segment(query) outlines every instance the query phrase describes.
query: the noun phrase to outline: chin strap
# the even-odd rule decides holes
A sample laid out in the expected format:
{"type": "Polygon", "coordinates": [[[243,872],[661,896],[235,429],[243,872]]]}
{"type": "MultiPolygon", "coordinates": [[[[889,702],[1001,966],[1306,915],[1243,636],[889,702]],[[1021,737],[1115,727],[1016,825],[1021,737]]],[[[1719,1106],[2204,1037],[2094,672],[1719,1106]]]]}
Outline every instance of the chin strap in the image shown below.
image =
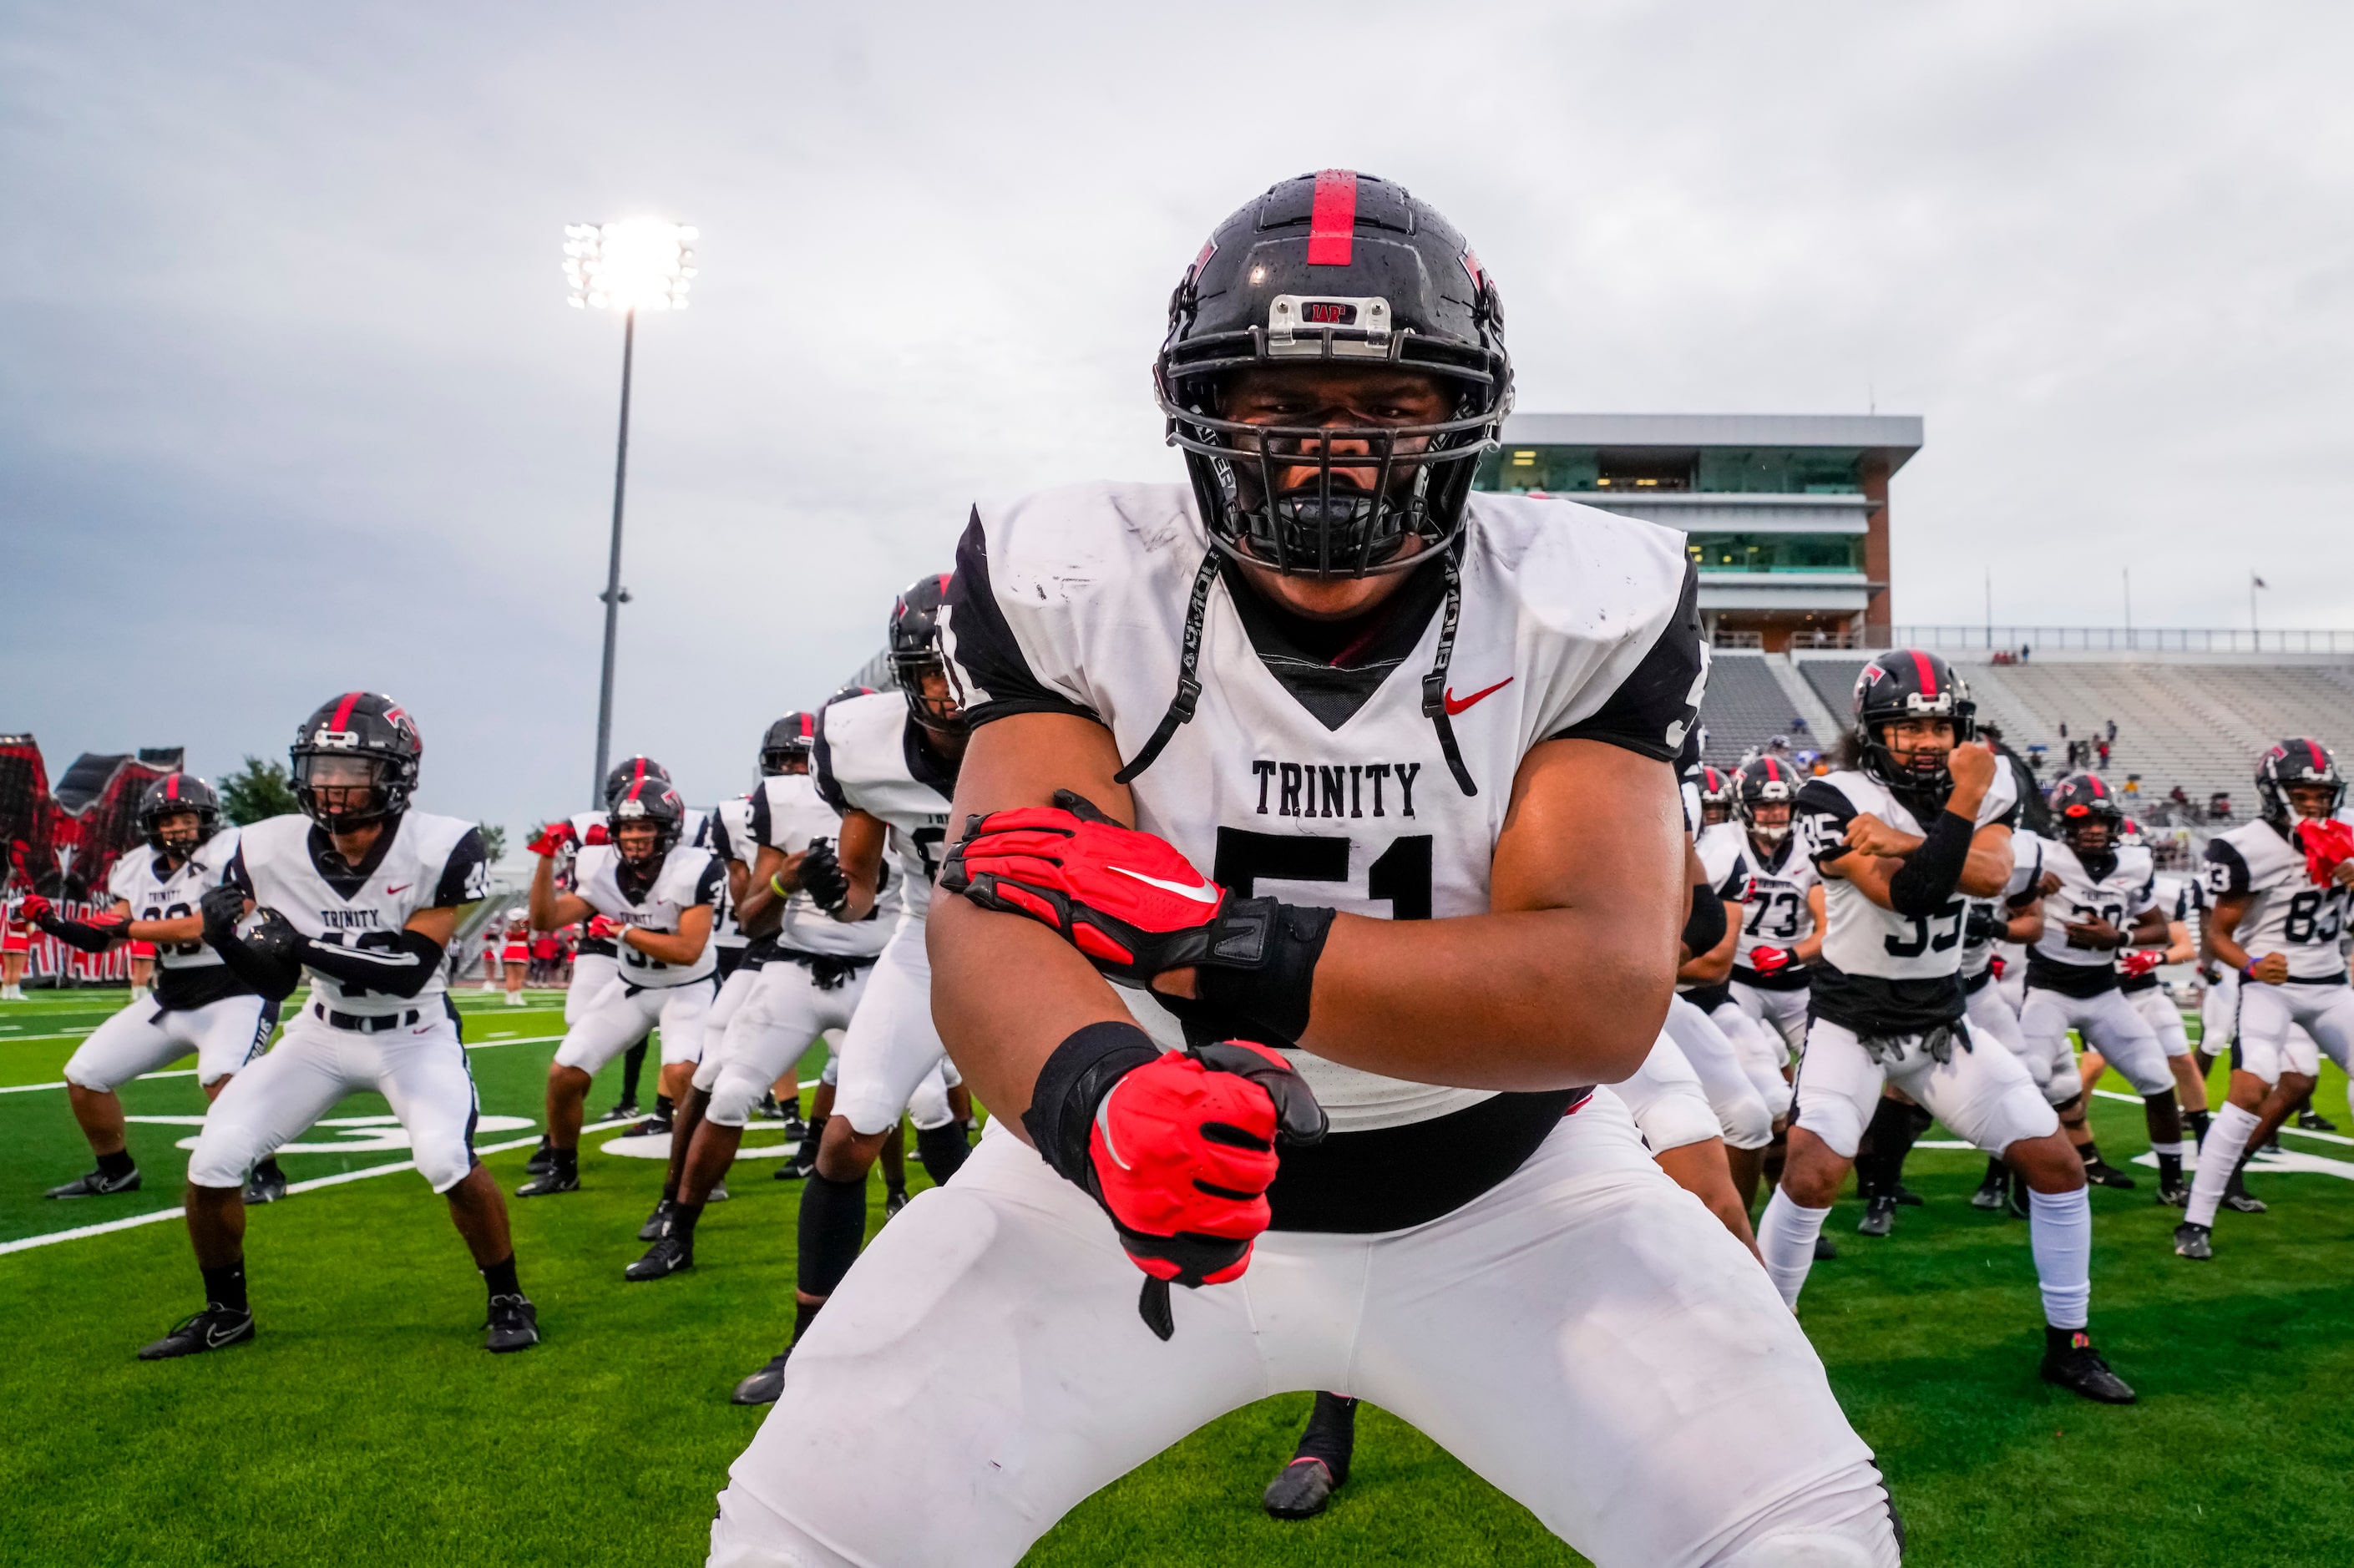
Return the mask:
{"type": "Polygon", "coordinates": [[[1432,669],[1422,680],[1422,713],[1433,722],[1444,758],[1465,797],[1477,796],[1478,788],[1462,759],[1446,706],[1445,685],[1451,660],[1461,604],[1459,564],[1460,546],[1447,549],[1442,564],[1447,589],[1436,656],[1432,669]]]}
{"type": "Polygon", "coordinates": [[[1178,689],[1156,730],[1140,752],[1115,775],[1115,781],[1125,786],[1150,767],[1181,727],[1192,719],[1202,689],[1197,672],[1208,596],[1218,573],[1219,551],[1214,543],[1207,551],[1194,579],[1183,633],[1178,689]]]}

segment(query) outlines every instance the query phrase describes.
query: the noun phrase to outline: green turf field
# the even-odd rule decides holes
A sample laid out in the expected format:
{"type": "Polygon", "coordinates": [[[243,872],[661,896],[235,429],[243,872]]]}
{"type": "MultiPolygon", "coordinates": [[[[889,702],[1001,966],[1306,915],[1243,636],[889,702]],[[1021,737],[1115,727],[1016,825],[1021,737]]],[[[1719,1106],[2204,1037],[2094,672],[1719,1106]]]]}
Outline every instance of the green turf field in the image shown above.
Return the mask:
{"type": "MultiPolygon", "coordinates": [[[[496,1360],[479,1350],[482,1292],[441,1205],[408,1170],[316,1189],[254,1214],[247,1251],[260,1340],[218,1355],[143,1365],[133,1353],[196,1305],[196,1280],[177,1219],[0,1254],[0,1320],[11,1330],[0,1398],[0,1561],[14,1564],[697,1563],[715,1492],[761,1415],[724,1403],[729,1385],[775,1351],[789,1322],[797,1186],[770,1180],[775,1160],[745,1161],[701,1227],[695,1271],[652,1286],[620,1280],[663,1176],[660,1162],[588,1154],[579,1195],[513,1205],[523,1281],[540,1307],[544,1345],[496,1360]]],[[[1908,1562],[1925,1564],[2346,1564],[2354,1551],[2354,1140],[2289,1134],[2285,1144],[2324,1169],[2251,1174],[2271,1213],[2221,1216],[2212,1266],[2171,1256],[2172,1212],[2141,1192],[2096,1192],[2094,1330],[2143,1403],[2111,1410],[2055,1394],[2034,1379],[2041,1321],[2023,1226],[1967,1206],[1983,1163],[1973,1152],[1922,1150],[1907,1178],[1927,1199],[1883,1242],[1855,1236],[1856,1203],[1842,1202],[1829,1227],[1844,1255],[1816,1269],[1801,1313],[1851,1418],[1877,1451],[1913,1533],[1908,1562]]],[[[1324,1519],[1279,1526],[1256,1508],[1309,1403],[1298,1394],[1240,1410],[1087,1502],[1032,1553],[1034,1563],[1570,1563],[1580,1560],[1406,1425],[1366,1410],[1353,1478],[1324,1519]]],[[[62,1204],[37,1196],[90,1164],[60,1089],[0,1092],[0,1247],[88,1224],[175,1209],[192,1124],[133,1122],[130,1138],[147,1181],[137,1194],[62,1204]]],[[[461,996],[484,1116],[513,1118],[478,1141],[525,1145],[486,1157],[505,1187],[519,1183],[561,1017],[555,999],[518,1011],[461,996]]],[[[0,1086],[51,1085],[78,1038],[123,1000],[121,991],[0,1004],[0,1086]]],[[[398,1164],[405,1155],[359,1118],[387,1114],[372,1096],[349,1101],[303,1143],[376,1145],[283,1157],[296,1182],[398,1164]]],[[[126,1090],[132,1116],[195,1117],[204,1105],[192,1076],[164,1077],[126,1090]]],[[[2113,1162],[2145,1150],[2137,1107],[2101,1099],[2094,1126],[2113,1162]]],[[[2319,1108],[2346,1122],[2345,1079],[2327,1068],[2319,1108]]],[[[618,1066],[597,1084],[591,1110],[611,1104],[618,1066]]]]}

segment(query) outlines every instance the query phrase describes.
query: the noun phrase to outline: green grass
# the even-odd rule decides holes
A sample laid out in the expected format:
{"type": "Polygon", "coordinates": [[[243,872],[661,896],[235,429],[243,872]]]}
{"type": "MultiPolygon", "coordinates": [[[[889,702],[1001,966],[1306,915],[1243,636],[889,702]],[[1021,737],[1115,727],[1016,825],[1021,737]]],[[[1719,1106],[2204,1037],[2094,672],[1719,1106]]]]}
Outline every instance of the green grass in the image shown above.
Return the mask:
{"type": "MultiPolygon", "coordinates": [[[[534,1352],[494,1360],[479,1351],[482,1291],[440,1204],[409,1171],[305,1193],[253,1215],[247,1255],[262,1339],[228,1353],[150,1366],[133,1352],[195,1306],[196,1279],[176,1220],[0,1256],[0,1319],[12,1332],[0,1385],[0,1561],[29,1564],[594,1564],[700,1562],[714,1495],[761,1416],[724,1403],[730,1383],[774,1351],[789,1322],[797,1188],[748,1161],[703,1224],[695,1271],[653,1287],[621,1282],[661,1166],[589,1153],[580,1195],[513,1206],[522,1271],[548,1337],[534,1352]]],[[[1928,1200],[1882,1243],[1855,1236],[1852,1201],[1831,1221],[1844,1256],[1816,1269],[1801,1313],[1849,1414],[1882,1457],[1923,1564],[2343,1564],[2354,1552],[2354,1182],[2322,1174],[2254,1175],[2271,1213],[2221,1216],[2216,1264],[2199,1269],[2170,1255],[2172,1214],[2140,1192],[2096,1192],[2095,1332],[2144,1401],[2116,1411],[2057,1395],[2034,1379],[2040,1318],[2023,1225],[1966,1206],[1983,1164],[1975,1153],[1922,1150],[1907,1178],[1928,1200]]],[[[1580,1560],[1402,1421],[1366,1410],[1353,1478],[1324,1519],[1278,1526],[1257,1510],[1257,1489],[1287,1455],[1309,1400],[1296,1394],[1238,1410],[1087,1501],[1034,1550],[1033,1563],[1572,1563],[1580,1560]]],[[[146,1188],[128,1197],[59,1205],[37,1195],[90,1164],[60,1090],[0,1095],[0,1242],[175,1205],[188,1128],[133,1125],[146,1188]]],[[[0,1006],[0,1085],[53,1082],[73,1039],[121,1002],[121,992],[0,1006]]],[[[471,1057],[486,1112],[536,1119],[550,1042],[478,1048],[471,1057]]],[[[560,1033],[553,1006],[513,1011],[463,998],[470,1040],[560,1033]]],[[[132,1115],[195,1115],[203,1106],[192,1077],[140,1082],[124,1095],[132,1115]]],[[[2113,1162],[2146,1149],[2135,1107],[2098,1100],[2094,1125],[2113,1162]]],[[[398,1152],[288,1155],[295,1181],[398,1160],[398,1152]]],[[[523,1180],[521,1149],[488,1160],[505,1187],[523,1180]]],[[[2340,1118],[2346,1085],[2330,1070],[2317,1103],[2340,1118]]],[[[2354,1159],[2354,1147],[2289,1138],[2296,1151],[2354,1159]]],[[[334,1114],[381,1114],[381,1101],[360,1096],[334,1114]]],[[[591,1107],[610,1105],[619,1069],[608,1070],[591,1107]]]]}

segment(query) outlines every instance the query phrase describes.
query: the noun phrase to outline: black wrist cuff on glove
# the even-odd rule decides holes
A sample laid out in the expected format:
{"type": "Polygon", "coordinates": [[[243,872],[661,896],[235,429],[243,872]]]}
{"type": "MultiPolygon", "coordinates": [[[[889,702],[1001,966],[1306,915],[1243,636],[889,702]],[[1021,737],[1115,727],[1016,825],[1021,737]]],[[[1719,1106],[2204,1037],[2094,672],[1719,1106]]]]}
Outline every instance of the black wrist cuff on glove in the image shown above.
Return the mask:
{"type": "MultiPolygon", "coordinates": [[[[1253,1026],[1247,1032],[1271,1044],[1294,1044],[1309,1024],[1314,972],[1337,911],[1327,907],[1288,905],[1271,897],[1233,901],[1219,916],[1210,949],[1196,967],[1196,1006],[1215,1020],[1236,1020],[1253,1026]]],[[[1200,1016],[1196,1009],[1172,1002],[1171,1007],[1184,1016],[1200,1016]]]]}
{"type": "Polygon", "coordinates": [[[93,954],[102,954],[125,934],[128,926],[121,923],[104,929],[84,922],[64,919],[52,915],[37,922],[47,934],[81,951],[93,954]]]}
{"type": "Polygon", "coordinates": [[[1940,813],[1926,833],[1921,845],[1905,857],[1903,866],[1889,879],[1890,907],[1898,915],[1925,916],[1940,912],[1954,895],[1976,832],[1976,822],[1947,810],[1940,813]]]}
{"type": "Polygon", "coordinates": [[[1034,1086],[1029,1108],[1023,1113],[1023,1124],[1036,1150],[1058,1173],[1091,1192],[1090,1129],[1097,1107],[1119,1077],[1157,1059],[1162,1054],[1142,1029],[1130,1022],[1105,1022],[1085,1026],[1069,1036],[1049,1055],[1034,1086]]]}

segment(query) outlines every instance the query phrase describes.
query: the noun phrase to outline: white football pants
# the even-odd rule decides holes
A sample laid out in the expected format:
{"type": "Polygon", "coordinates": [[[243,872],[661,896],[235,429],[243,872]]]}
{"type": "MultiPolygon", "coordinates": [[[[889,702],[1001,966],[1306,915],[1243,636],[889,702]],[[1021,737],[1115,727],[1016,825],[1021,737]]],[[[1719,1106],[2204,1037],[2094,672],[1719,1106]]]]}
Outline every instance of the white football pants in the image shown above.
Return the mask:
{"type": "Polygon", "coordinates": [[[2136,1012],[2149,1024],[2168,1058],[2190,1055],[2190,1047],[2181,1012],[2165,986],[2161,984],[2124,992],[2136,1012]]]}
{"type": "Polygon", "coordinates": [[[1882,1063],[1874,1063],[1853,1030],[1818,1017],[1811,1025],[1796,1086],[1795,1122],[1819,1136],[1834,1152],[1851,1161],[1887,1084],[1893,1084],[1958,1136],[1988,1154],[1999,1154],[2014,1142],[2056,1132],[2059,1120],[2019,1058],[1988,1040],[1971,1038],[1967,1019],[1955,1024],[1956,1038],[1949,1060],[1940,1065],[1923,1049],[1917,1037],[1890,1044],[1882,1063]]]}
{"type": "Polygon", "coordinates": [[[583,953],[575,955],[572,975],[565,998],[565,1022],[568,1029],[587,1014],[608,988],[619,982],[620,969],[618,959],[611,955],[583,953]]]}
{"type": "MultiPolygon", "coordinates": [[[[2252,1073],[2268,1084],[2275,1083],[2283,1071],[2316,1077],[2321,1053],[2325,1053],[2342,1068],[2354,1073],[2354,985],[2344,982],[2268,984],[2247,980],[2240,987],[2237,1038],[2232,1048],[2232,1068],[2252,1073]]],[[[2349,1086],[2349,1101],[2354,1103],[2354,1086],[2349,1086]]]]}
{"type": "Polygon", "coordinates": [[[1734,1045],[1741,1068],[1766,1106],[1770,1119],[1786,1116],[1791,1102],[1789,1084],[1781,1072],[1788,1058],[1783,1039],[1775,1028],[1748,1015],[1734,1000],[1727,999],[1709,1014],[1710,1019],[1734,1045]]]}
{"type": "Polygon", "coordinates": [[[939,1081],[948,1054],[932,1019],[924,921],[911,913],[905,914],[871,970],[864,994],[841,1044],[834,1115],[845,1118],[853,1129],[864,1137],[887,1132],[907,1113],[920,1131],[945,1125],[950,1120],[944,1094],[935,1105],[921,1092],[928,1081],[939,1081]]]}
{"type": "Polygon", "coordinates": [[[1696,1005],[1679,994],[1670,1002],[1664,1031],[1697,1072],[1729,1149],[1758,1149],[1771,1142],[1774,1114],[1744,1069],[1741,1054],[1724,1031],[1696,1005]]]}
{"type": "Polygon", "coordinates": [[[1603,1568],[1893,1567],[1899,1558],[1884,1489],[1869,1451],[1843,1417],[1815,1353],[1750,1253],[1652,1163],[1617,1100],[1597,1093],[1505,1181],[1447,1216],[1405,1231],[1369,1235],[1267,1233],[1242,1280],[1174,1294],[1175,1336],[1164,1344],[1139,1319],[1140,1276],[1101,1209],[995,1122],[952,1184],[920,1194],[865,1250],[788,1363],[781,1398],[732,1471],[711,1535],[714,1568],[1012,1564],[1077,1502],[1223,1414],[1278,1392],[1329,1389],[1372,1400],[1416,1425],[1603,1568]]]}
{"type": "Polygon", "coordinates": [[[554,1060],[558,1064],[594,1075],[659,1025],[662,1065],[700,1062],[705,1040],[705,1022],[716,992],[712,976],[673,986],[645,989],[617,980],[569,1027],[554,1060]]]}
{"type": "Polygon", "coordinates": [[[232,995],[195,1009],[165,1011],[150,996],[142,995],[98,1026],[71,1055],[62,1072],[68,1082],[90,1092],[110,1092],[146,1073],[157,1070],[194,1049],[200,1086],[207,1086],[236,1072],[262,1053],[276,1024],[276,1011],[257,995],[232,995]]]}
{"type": "Polygon", "coordinates": [[[1663,1032],[1636,1073],[1626,1080],[1595,1092],[1616,1094],[1632,1118],[1647,1147],[1655,1155],[1723,1136],[1721,1128],[1696,1072],[1670,1038],[1663,1032]]]}
{"type": "Polygon", "coordinates": [[[1786,1052],[1775,1065],[1777,1069],[1787,1065],[1803,1048],[1810,1002],[1810,987],[1801,986],[1787,990],[1772,990],[1751,986],[1736,980],[1731,983],[1732,999],[1745,1015],[1778,1037],[1786,1052]]]}
{"type": "Polygon", "coordinates": [[[2066,1034],[2073,1027],[2088,1048],[2095,1050],[2145,1097],[2173,1092],[2174,1079],[2158,1036],[2125,994],[2114,988],[2085,997],[2073,997],[2042,987],[2030,986],[2019,1020],[2031,1056],[2041,1051],[2055,1060],[2069,1050],[2066,1034]]]}
{"type": "Polygon", "coordinates": [[[807,965],[779,959],[767,961],[753,978],[758,981],[728,1023],[716,1049],[708,1050],[695,1076],[695,1086],[711,1094],[705,1118],[724,1127],[743,1128],[776,1081],[799,1060],[821,1033],[847,1027],[865,993],[872,966],[861,967],[832,991],[820,989],[807,965]]]}
{"type": "Polygon", "coordinates": [[[2083,1095],[2083,1082],[2075,1054],[2063,1033],[2055,1043],[2048,1039],[2031,1045],[2021,1032],[2020,1022],[1998,984],[1990,980],[1967,994],[1966,1005],[1967,1020],[1981,1037],[1990,1036],[2020,1060],[2038,1090],[2054,1108],[2070,1104],[2083,1095]]]}

